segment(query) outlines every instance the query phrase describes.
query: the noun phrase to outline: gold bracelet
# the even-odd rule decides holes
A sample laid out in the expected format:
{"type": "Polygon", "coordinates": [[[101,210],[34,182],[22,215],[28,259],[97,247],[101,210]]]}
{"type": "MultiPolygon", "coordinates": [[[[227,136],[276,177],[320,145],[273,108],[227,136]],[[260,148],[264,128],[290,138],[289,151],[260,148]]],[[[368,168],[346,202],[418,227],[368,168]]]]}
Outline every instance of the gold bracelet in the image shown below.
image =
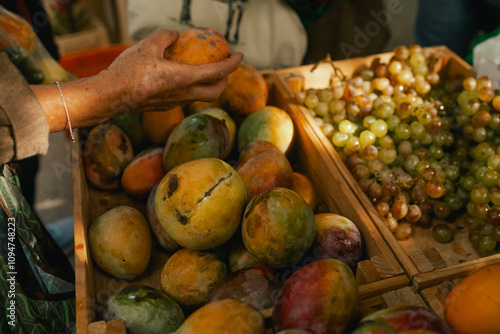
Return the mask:
{"type": "Polygon", "coordinates": [[[55,83],[57,86],[60,94],[67,118],[68,125],[71,138],[71,139],[73,143],[75,142],[74,133],[72,128],[68,110],[67,107],[66,101],[65,100],[60,86],[60,82],[56,81],[55,82],[55,83]]]}

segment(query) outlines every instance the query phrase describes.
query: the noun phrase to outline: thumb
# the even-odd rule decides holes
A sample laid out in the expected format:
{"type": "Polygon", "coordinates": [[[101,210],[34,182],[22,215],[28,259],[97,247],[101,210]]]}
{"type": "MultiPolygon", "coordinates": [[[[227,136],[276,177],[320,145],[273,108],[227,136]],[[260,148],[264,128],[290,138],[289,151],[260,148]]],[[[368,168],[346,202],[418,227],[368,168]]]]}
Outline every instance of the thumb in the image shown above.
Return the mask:
{"type": "Polygon", "coordinates": [[[165,49],[174,43],[177,39],[179,35],[177,31],[161,29],[158,29],[150,35],[141,41],[141,43],[151,50],[156,55],[160,54],[162,56],[165,49]]]}

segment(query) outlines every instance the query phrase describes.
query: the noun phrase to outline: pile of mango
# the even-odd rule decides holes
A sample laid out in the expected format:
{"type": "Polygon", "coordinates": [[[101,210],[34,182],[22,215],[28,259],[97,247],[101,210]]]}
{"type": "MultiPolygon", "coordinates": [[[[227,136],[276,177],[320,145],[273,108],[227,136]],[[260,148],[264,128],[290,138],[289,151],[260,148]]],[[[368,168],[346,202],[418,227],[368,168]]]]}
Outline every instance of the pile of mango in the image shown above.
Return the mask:
{"type": "MultiPolygon", "coordinates": [[[[452,333],[446,324],[427,309],[403,307],[371,313],[360,321],[358,290],[353,272],[364,253],[362,236],[353,221],[330,212],[321,204],[311,181],[293,167],[294,122],[284,110],[267,104],[268,88],[264,77],[250,65],[242,65],[229,78],[227,87],[215,103],[194,103],[182,109],[119,116],[106,123],[98,125],[90,131],[83,152],[84,167],[88,181],[96,188],[106,190],[122,189],[137,200],[147,202],[145,213],[128,206],[118,206],[99,216],[89,227],[89,245],[91,256],[98,267],[115,278],[130,280],[130,284],[109,297],[102,315],[104,320],[123,319],[129,333],[263,333],[272,329],[276,333],[375,333],[397,333],[412,330],[428,330],[420,333],[452,333]],[[154,242],[170,255],[160,272],[160,289],[135,283],[133,279],[147,270],[154,242]]],[[[197,38],[220,39],[218,35],[205,28],[193,35],[197,38]]]]}

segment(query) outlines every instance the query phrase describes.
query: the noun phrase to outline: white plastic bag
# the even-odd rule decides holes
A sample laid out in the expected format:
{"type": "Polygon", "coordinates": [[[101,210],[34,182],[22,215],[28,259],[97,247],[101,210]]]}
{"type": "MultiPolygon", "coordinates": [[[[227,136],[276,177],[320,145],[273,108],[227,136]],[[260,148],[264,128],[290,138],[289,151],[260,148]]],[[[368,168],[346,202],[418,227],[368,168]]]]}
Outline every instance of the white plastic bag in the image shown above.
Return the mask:
{"type": "Polygon", "coordinates": [[[476,45],[473,50],[473,66],[476,72],[478,77],[484,75],[488,76],[492,79],[493,83],[494,89],[499,89],[500,85],[500,35],[496,35],[476,45]]]}

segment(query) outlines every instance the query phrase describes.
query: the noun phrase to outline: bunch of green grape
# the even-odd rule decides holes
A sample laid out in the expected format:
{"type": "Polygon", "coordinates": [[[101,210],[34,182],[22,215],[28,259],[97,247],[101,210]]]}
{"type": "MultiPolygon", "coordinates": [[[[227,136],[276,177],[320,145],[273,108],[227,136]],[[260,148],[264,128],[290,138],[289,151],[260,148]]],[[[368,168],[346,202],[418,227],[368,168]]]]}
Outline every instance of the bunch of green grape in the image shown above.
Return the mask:
{"type": "Polygon", "coordinates": [[[432,235],[438,242],[449,242],[453,237],[453,223],[462,215],[463,224],[469,231],[469,240],[482,256],[500,251],[500,113],[500,96],[494,91],[492,80],[486,76],[451,79],[441,78],[435,67],[437,57],[418,45],[395,47],[393,56],[388,63],[375,62],[352,77],[344,78],[333,77],[329,87],[297,92],[295,99],[306,107],[322,131],[331,141],[342,160],[346,163],[360,187],[372,202],[398,240],[404,240],[412,236],[415,226],[432,229],[432,235]]]}

